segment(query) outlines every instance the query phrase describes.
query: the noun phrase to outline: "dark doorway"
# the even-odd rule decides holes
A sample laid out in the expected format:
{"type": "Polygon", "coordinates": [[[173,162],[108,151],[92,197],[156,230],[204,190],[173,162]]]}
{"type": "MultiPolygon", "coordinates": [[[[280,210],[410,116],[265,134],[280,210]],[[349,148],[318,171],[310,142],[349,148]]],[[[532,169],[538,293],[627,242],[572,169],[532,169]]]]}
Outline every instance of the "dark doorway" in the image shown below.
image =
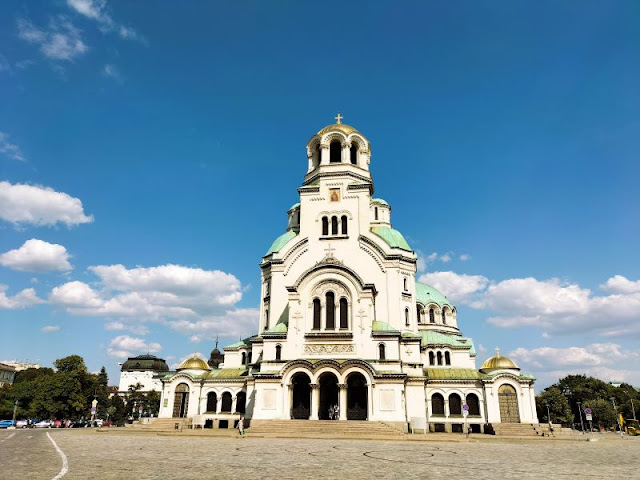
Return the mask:
{"type": "Polygon", "coordinates": [[[319,377],[320,395],[318,415],[320,420],[330,420],[330,408],[338,405],[338,381],[335,375],[328,373],[324,373],[319,377]]]}
{"type": "Polygon", "coordinates": [[[242,391],[237,394],[236,403],[236,413],[240,413],[244,414],[245,412],[246,396],[246,392],[242,391]]]}
{"type": "Polygon", "coordinates": [[[305,373],[299,372],[292,377],[292,395],[291,418],[294,419],[309,419],[310,415],[310,402],[311,396],[310,379],[305,373]]]}
{"type": "Polygon", "coordinates": [[[352,373],[347,380],[347,420],[367,420],[368,416],[368,389],[365,377],[359,373],[352,373]]]}
{"type": "Polygon", "coordinates": [[[188,408],[189,388],[187,384],[181,384],[176,387],[174,398],[173,417],[177,417],[184,418],[187,416],[188,408]]]}
{"type": "Polygon", "coordinates": [[[221,412],[231,412],[232,410],[232,397],[230,392],[225,392],[222,394],[221,401],[222,401],[221,406],[221,412]]]}

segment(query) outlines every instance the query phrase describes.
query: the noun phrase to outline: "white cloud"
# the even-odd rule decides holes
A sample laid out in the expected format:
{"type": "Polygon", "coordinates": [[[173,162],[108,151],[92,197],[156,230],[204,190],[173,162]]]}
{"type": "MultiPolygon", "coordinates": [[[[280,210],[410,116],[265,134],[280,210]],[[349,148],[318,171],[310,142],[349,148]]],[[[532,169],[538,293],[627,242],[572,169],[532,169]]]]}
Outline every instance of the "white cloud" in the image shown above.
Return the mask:
{"type": "Polygon", "coordinates": [[[462,261],[467,261],[471,259],[471,256],[468,254],[463,254],[459,256],[459,260],[462,261]]]}
{"type": "Polygon", "coordinates": [[[199,341],[205,338],[214,339],[216,334],[223,332],[225,336],[236,337],[245,337],[254,332],[259,318],[259,310],[256,308],[247,308],[245,309],[237,309],[231,310],[222,315],[208,316],[193,320],[181,319],[167,322],[171,328],[184,334],[192,333],[192,338],[197,337],[199,341]]]}
{"type": "Polygon", "coordinates": [[[141,352],[155,353],[159,352],[162,348],[160,344],[155,342],[147,342],[143,339],[130,337],[126,335],[122,335],[113,339],[107,348],[108,355],[117,358],[125,358],[137,355],[141,352]]]}
{"type": "Polygon", "coordinates": [[[112,64],[108,64],[104,66],[103,70],[103,74],[108,77],[112,78],[118,82],[118,83],[122,83],[123,79],[120,73],[117,68],[113,65],[112,64]]]}
{"type": "Polygon", "coordinates": [[[100,29],[104,32],[115,31],[122,39],[142,40],[139,34],[132,28],[116,23],[108,11],[106,0],[67,0],[67,5],[80,14],[92,20],[97,21],[100,25],[100,29]]]}
{"type": "Polygon", "coordinates": [[[640,380],[640,375],[637,370],[630,370],[624,366],[636,366],[640,358],[640,352],[626,349],[615,343],[593,343],[582,347],[575,346],[563,348],[543,347],[531,349],[519,348],[509,353],[508,357],[512,359],[524,370],[533,371],[535,375],[545,383],[552,383],[569,374],[587,374],[606,381],[619,379],[636,383],[640,380]]]}
{"type": "Polygon", "coordinates": [[[119,321],[114,321],[110,322],[106,322],[104,326],[106,330],[113,331],[128,331],[135,334],[141,335],[145,335],[149,333],[149,329],[146,325],[140,324],[136,324],[126,323],[119,321]]]}
{"type": "Polygon", "coordinates": [[[9,288],[5,285],[0,285],[0,309],[21,309],[46,302],[42,299],[38,298],[34,289],[32,288],[24,289],[14,296],[12,297],[7,296],[6,291],[9,288]]]}
{"type": "Polygon", "coordinates": [[[60,326],[50,325],[48,325],[41,328],[41,330],[42,332],[47,333],[55,332],[60,330],[60,326]]]}
{"type": "Polygon", "coordinates": [[[473,297],[474,294],[486,288],[490,281],[486,277],[479,275],[474,275],[458,274],[449,270],[444,272],[436,272],[424,274],[419,277],[419,281],[431,285],[444,294],[454,302],[462,302],[473,297]]]}
{"type": "Polygon", "coordinates": [[[57,244],[53,244],[37,239],[29,239],[18,249],[10,250],[0,255],[0,265],[16,270],[34,272],[63,271],[67,271],[73,269],[69,261],[69,255],[65,247],[57,244]]]}
{"type": "Polygon", "coordinates": [[[16,224],[28,223],[40,226],[63,223],[69,226],[93,222],[93,216],[84,214],[82,203],[79,199],[62,192],[56,192],[52,188],[34,185],[18,184],[12,184],[3,180],[0,184],[0,218],[9,222],[16,224]]]}
{"type": "Polygon", "coordinates": [[[616,275],[608,279],[606,283],[599,287],[605,291],[613,293],[625,294],[636,293],[640,293],[640,280],[634,281],[630,281],[625,277],[621,275],[616,275]]]}
{"type": "MultiPolygon", "coordinates": [[[[4,132],[0,132],[0,154],[3,154],[11,159],[23,162],[27,160],[26,159],[19,146],[10,142],[9,139],[9,134],[4,132]]],[[[2,71],[2,63],[0,60],[0,71],[2,71]]]]}
{"type": "Polygon", "coordinates": [[[46,30],[36,27],[29,19],[19,19],[17,23],[19,36],[22,39],[39,47],[41,52],[48,58],[55,60],[60,60],[71,61],[87,52],[88,48],[82,39],[79,30],[64,17],[59,17],[52,20],[46,30]]]}

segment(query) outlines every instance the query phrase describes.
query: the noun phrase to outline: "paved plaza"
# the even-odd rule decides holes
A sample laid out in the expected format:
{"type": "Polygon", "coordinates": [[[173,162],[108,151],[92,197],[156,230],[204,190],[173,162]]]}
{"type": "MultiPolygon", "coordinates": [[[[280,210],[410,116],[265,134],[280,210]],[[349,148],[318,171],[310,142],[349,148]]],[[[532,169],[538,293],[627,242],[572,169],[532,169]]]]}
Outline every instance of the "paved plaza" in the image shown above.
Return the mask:
{"type": "Polygon", "coordinates": [[[639,478],[640,440],[637,436],[621,438],[612,434],[596,435],[597,441],[546,439],[501,439],[496,437],[478,436],[466,442],[462,437],[429,435],[429,441],[392,441],[263,438],[178,434],[151,434],[122,429],[110,431],[82,430],[29,430],[0,431],[0,479],[149,479],[176,477],[182,479],[232,478],[254,479],[355,478],[362,480],[370,478],[518,478],[639,478]]]}

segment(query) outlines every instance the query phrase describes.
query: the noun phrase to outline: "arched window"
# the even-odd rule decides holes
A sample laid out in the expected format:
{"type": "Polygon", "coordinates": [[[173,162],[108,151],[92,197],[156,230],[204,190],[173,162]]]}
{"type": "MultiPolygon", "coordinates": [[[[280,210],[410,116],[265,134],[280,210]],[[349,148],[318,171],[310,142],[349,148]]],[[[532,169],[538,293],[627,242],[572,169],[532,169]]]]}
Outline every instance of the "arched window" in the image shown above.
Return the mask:
{"type": "Polygon", "coordinates": [[[374,207],[374,217],[376,221],[379,219],[378,211],[378,207],[374,207]]]}
{"type": "Polygon", "coordinates": [[[447,350],[444,355],[445,359],[445,364],[447,365],[451,365],[450,354],[449,350],[448,352],[447,350]]]}
{"type": "Polygon", "coordinates": [[[333,141],[330,145],[330,163],[340,163],[341,161],[341,152],[342,148],[341,143],[340,141],[333,141]]]}
{"type": "Polygon", "coordinates": [[[430,351],[429,354],[429,364],[433,366],[434,364],[435,366],[435,356],[433,351],[430,351]]]}
{"type": "Polygon", "coordinates": [[[322,235],[325,236],[329,235],[328,216],[327,218],[326,216],[322,218],[322,235]]]}
{"type": "Polygon", "coordinates": [[[341,219],[341,231],[342,235],[347,235],[347,218],[346,216],[342,216],[341,219]]]}
{"type": "Polygon", "coordinates": [[[356,143],[352,143],[352,144],[350,148],[350,160],[351,164],[356,165],[357,165],[357,163],[358,145],[356,143]]]}
{"type": "Polygon", "coordinates": [[[242,391],[237,394],[236,401],[236,413],[245,413],[246,401],[246,392],[242,391]]]}
{"type": "Polygon", "coordinates": [[[452,393],[449,397],[449,411],[450,415],[462,415],[462,410],[461,399],[459,395],[455,393],[452,393]]]}
{"type": "Polygon", "coordinates": [[[320,328],[321,316],[321,304],[320,299],[316,298],[313,301],[313,329],[315,330],[319,330],[320,328]]]}
{"type": "Polygon", "coordinates": [[[437,363],[438,365],[442,365],[442,354],[441,352],[437,352],[437,363]]]}
{"type": "Polygon", "coordinates": [[[246,364],[246,359],[247,357],[246,352],[242,352],[242,363],[243,365],[246,364]]]}
{"type": "Polygon", "coordinates": [[[339,303],[340,329],[348,329],[348,303],[346,298],[341,298],[339,303]]]}
{"type": "Polygon", "coordinates": [[[408,308],[405,308],[405,325],[408,326],[410,325],[409,310],[408,308]]]}
{"type": "Polygon", "coordinates": [[[314,166],[316,167],[320,165],[321,161],[321,148],[319,143],[318,143],[315,148],[315,159],[314,166]]]}
{"type": "Polygon", "coordinates": [[[417,320],[419,324],[422,323],[422,314],[421,307],[418,305],[416,306],[417,320]]]}
{"type": "Polygon", "coordinates": [[[442,314],[442,323],[445,324],[446,324],[446,311],[443,307],[442,314]]]}
{"type": "Polygon", "coordinates": [[[207,396],[207,402],[206,411],[215,413],[217,408],[217,396],[215,392],[209,392],[207,396]]]}
{"type": "Polygon", "coordinates": [[[480,409],[478,396],[472,393],[471,393],[466,396],[466,402],[469,408],[469,415],[480,415],[480,409]]]}
{"type": "Polygon", "coordinates": [[[231,412],[232,408],[232,396],[230,392],[224,392],[221,398],[222,402],[221,407],[221,412],[231,412]]]}
{"type": "Polygon", "coordinates": [[[403,282],[403,287],[405,292],[408,291],[408,281],[406,277],[404,277],[403,282]]]}
{"type": "Polygon", "coordinates": [[[265,309],[265,330],[268,330],[269,326],[269,310],[267,309],[265,309]]]}
{"type": "Polygon", "coordinates": [[[430,323],[435,323],[435,317],[434,310],[432,307],[429,311],[429,315],[430,323]]]}
{"type": "Polygon", "coordinates": [[[338,235],[338,220],[336,216],[333,216],[331,220],[331,225],[332,235],[338,235]]]}
{"type": "Polygon", "coordinates": [[[379,359],[381,360],[385,360],[386,358],[386,354],[385,345],[382,343],[380,343],[379,346],[379,359]]]}
{"type": "Polygon", "coordinates": [[[275,360],[277,361],[281,360],[281,349],[282,349],[281,345],[276,345],[275,352],[275,360]]]}
{"type": "Polygon", "coordinates": [[[326,329],[331,330],[335,329],[335,296],[333,292],[327,292],[326,297],[326,329]]]}
{"type": "Polygon", "coordinates": [[[434,393],[431,398],[431,405],[432,415],[436,415],[443,416],[445,412],[444,409],[444,397],[438,393],[434,393]]]}

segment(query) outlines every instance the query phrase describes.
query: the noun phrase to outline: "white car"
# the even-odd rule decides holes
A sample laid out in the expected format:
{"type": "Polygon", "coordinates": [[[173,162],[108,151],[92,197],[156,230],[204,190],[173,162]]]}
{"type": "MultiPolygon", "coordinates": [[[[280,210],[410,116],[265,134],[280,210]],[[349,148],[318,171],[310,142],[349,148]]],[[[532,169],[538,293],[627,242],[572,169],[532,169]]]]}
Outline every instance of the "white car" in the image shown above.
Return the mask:
{"type": "Polygon", "coordinates": [[[53,422],[49,420],[42,420],[34,425],[35,428],[52,428],[53,426],[53,422]]]}
{"type": "Polygon", "coordinates": [[[29,424],[28,420],[18,420],[16,423],[16,428],[26,428],[30,425],[29,424]]]}

